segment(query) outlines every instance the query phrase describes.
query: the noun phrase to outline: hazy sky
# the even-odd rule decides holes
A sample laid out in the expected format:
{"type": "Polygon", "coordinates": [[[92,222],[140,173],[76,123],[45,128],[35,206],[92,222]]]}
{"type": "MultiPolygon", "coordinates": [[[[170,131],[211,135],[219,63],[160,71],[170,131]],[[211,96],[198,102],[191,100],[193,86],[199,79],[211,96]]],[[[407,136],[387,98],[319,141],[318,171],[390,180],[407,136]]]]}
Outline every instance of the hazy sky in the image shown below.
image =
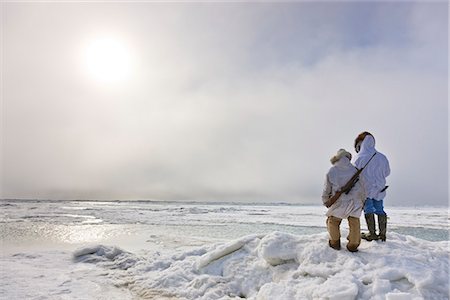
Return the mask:
{"type": "Polygon", "coordinates": [[[448,205],[448,6],[447,2],[333,2],[267,3],[26,3],[2,2],[2,11],[2,170],[1,198],[86,199],[136,199],[320,203],[324,177],[330,166],[329,158],[341,147],[354,152],[353,140],[363,130],[371,131],[376,139],[376,148],[388,156],[392,168],[386,205],[448,205]]]}

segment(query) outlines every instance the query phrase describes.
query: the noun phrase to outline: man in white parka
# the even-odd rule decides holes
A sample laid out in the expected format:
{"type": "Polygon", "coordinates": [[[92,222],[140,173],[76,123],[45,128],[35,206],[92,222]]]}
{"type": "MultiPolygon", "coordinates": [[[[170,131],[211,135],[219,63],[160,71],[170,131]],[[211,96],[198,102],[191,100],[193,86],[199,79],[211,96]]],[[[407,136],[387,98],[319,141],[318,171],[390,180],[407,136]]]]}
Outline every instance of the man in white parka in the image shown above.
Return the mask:
{"type": "Polygon", "coordinates": [[[375,140],[372,134],[368,132],[360,133],[355,140],[355,149],[358,154],[355,161],[356,168],[362,168],[369,160],[373,156],[372,160],[363,171],[360,177],[363,184],[366,195],[366,198],[364,208],[365,217],[369,233],[367,234],[363,234],[362,238],[370,241],[380,239],[385,242],[386,238],[387,222],[387,216],[384,210],[383,201],[386,195],[386,178],[390,173],[390,169],[389,162],[385,155],[379,152],[375,148],[375,140]],[[379,235],[376,235],[375,224],[375,213],[378,219],[379,235]]]}
{"type": "MultiPolygon", "coordinates": [[[[336,202],[329,207],[327,213],[327,227],[329,234],[329,246],[336,250],[340,250],[340,225],[343,219],[348,219],[349,227],[349,231],[347,249],[352,252],[356,252],[361,241],[360,222],[360,218],[363,207],[364,194],[361,182],[357,182],[348,194],[344,193],[340,196],[336,202]]],[[[324,204],[338,191],[347,183],[357,170],[351,163],[351,154],[344,149],[340,149],[330,160],[333,165],[327,173],[324,187],[322,195],[322,200],[324,204]]]]}

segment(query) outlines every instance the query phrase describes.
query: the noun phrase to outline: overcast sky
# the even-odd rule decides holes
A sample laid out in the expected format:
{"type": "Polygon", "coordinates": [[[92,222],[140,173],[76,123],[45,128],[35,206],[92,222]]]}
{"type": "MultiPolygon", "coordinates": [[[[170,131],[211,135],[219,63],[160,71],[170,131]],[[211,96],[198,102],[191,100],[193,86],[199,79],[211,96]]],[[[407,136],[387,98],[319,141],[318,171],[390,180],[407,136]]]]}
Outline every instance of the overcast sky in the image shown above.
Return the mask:
{"type": "Polygon", "coordinates": [[[354,153],[353,142],[358,133],[367,130],[375,134],[376,148],[389,158],[392,170],[385,205],[448,205],[448,6],[447,2],[345,2],[254,3],[6,3],[2,4],[2,170],[1,198],[78,199],[135,199],[320,203],[325,174],[331,166],[329,159],[341,147],[354,153]]]}

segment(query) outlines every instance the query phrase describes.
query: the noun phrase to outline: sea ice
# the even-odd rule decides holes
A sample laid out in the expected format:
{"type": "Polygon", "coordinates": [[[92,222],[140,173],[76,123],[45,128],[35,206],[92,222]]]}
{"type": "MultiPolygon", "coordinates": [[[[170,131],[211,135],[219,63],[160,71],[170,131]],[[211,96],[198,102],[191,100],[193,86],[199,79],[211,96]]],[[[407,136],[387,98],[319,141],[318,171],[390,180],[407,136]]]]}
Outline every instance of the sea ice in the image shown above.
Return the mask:
{"type": "MultiPolygon", "coordinates": [[[[140,256],[112,247],[102,246],[79,249],[74,255],[76,261],[92,263],[114,275],[117,285],[126,286],[137,295],[163,298],[210,299],[230,299],[243,297],[251,299],[316,299],[320,298],[337,299],[449,299],[449,253],[448,242],[430,242],[398,234],[390,233],[387,243],[362,241],[359,252],[351,253],[345,250],[336,251],[327,246],[327,233],[299,236],[281,232],[274,232],[266,235],[251,235],[229,242],[200,247],[175,255],[156,253],[140,256]]],[[[341,241],[345,245],[345,237],[341,241]]]]}

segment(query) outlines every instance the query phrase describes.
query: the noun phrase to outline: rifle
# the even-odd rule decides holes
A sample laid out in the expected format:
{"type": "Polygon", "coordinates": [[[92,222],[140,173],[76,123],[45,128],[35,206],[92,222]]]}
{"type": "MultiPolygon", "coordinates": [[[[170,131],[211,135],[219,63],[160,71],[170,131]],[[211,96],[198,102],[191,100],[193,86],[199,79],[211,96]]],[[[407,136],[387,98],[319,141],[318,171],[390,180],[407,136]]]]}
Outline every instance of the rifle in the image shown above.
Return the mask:
{"type": "Polygon", "coordinates": [[[348,194],[359,179],[360,174],[365,168],[373,158],[376,154],[375,152],[370,159],[368,161],[361,169],[357,169],[355,173],[346,184],[331,197],[328,201],[323,204],[328,208],[334,204],[339,198],[342,194],[343,193],[348,194]]]}

